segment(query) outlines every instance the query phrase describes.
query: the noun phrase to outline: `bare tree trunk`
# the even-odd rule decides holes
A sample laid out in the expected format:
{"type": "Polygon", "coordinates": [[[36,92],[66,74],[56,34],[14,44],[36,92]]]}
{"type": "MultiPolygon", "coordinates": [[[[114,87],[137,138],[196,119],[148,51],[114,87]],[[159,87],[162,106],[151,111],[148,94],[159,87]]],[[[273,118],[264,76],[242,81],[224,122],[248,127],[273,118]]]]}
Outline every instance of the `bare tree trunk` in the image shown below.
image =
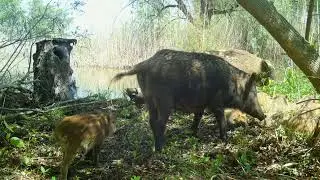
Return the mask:
{"type": "Polygon", "coordinates": [[[213,0],[201,0],[200,3],[200,16],[204,21],[204,27],[208,27],[206,26],[210,25],[210,22],[214,12],[214,4],[213,0]]]}
{"type": "Polygon", "coordinates": [[[34,89],[34,94],[33,94],[35,102],[43,104],[51,103],[55,101],[63,101],[67,100],[74,99],[76,92],[75,82],[72,78],[73,71],[70,66],[70,53],[72,49],[74,44],[77,42],[76,39],[68,39],[57,38],[50,40],[43,40],[36,43],[36,51],[33,55],[34,89]]]}
{"type": "Polygon", "coordinates": [[[305,37],[306,40],[309,41],[309,38],[311,26],[312,19],[313,15],[312,17],[314,6],[314,0],[310,0],[309,3],[308,13],[306,26],[305,37]]]}
{"type": "Polygon", "coordinates": [[[318,20],[317,27],[317,40],[318,46],[317,44],[318,50],[318,54],[320,51],[320,15],[319,11],[320,13],[319,8],[319,1],[315,1],[317,2],[317,22],[318,20]]]}
{"type": "Polygon", "coordinates": [[[237,0],[238,3],[245,9],[254,17],[256,18],[259,23],[265,27],[267,31],[271,34],[297,66],[301,69],[308,78],[313,85],[317,92],[320,93],[320,60],[319,55],[315,49],[311,47],[309,43],[300,35],[284,17],[279,14],[273,4],[266,0],[237,0]]]}

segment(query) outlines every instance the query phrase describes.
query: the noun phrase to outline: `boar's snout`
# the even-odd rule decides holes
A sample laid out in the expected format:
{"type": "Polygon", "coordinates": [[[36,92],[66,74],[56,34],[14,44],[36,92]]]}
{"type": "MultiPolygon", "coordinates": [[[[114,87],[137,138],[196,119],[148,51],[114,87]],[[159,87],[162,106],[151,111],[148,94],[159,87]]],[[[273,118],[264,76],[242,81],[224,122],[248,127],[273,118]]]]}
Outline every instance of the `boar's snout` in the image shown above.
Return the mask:
{"type": "MultiPolygon", "coordinates": [[[[263,112],[260,107],[256,107],[255,109],[251,109],[252,108],[252,106],[249,111],[245,111],[245,112],[255,118],[259,119],[261,121],[265,119],[266,117],[266,116],[263,112]]],[[[246,109],[248,110],[247,107],[246,109]]]]}
{"type": "Polygon", "coordinates": [[[256,105],[250,106],[249,110],[250,108],[249,113],[250,115],[260,120],[261,121],[265,119],[266,117],[266,116],[263,112],[261,106],[257,103],[254,104],[256,105]]]}
{"type": "Polygon", "coordinates": [[[263,113],[260,114],[256,117],[261,121],[265,119],[266,117],[267,116],[263,113]]]}
{"type": "Polygon", "coordinates": [[[258,101],[256,87],[255,80],[256,82],[257,75],[254,73],[252,73],[246,85],[246,89],[244,93],[244,102],[245,104],[244,111],[254,117],[259,119],[261,121],[265,119],[266,117],[266,116],[263,112],[261,107],[258,101]]]}

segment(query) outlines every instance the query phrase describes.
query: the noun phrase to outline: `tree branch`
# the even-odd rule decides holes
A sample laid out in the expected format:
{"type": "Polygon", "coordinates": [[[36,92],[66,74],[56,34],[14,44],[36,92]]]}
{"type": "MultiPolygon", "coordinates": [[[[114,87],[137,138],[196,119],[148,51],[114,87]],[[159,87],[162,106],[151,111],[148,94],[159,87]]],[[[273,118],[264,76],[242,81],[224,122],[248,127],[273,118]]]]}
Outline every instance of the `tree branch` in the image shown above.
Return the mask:
{"type": "Polygon", "coordinates": [[[194,20],[191,14],[187,9],[186,5],[184,4],[183,0],[176,0],[177,4],[178,3],[177,7],[181,10],[186,17],[188,21],[192,24],[194,24],[194,20]]]}
{"type": "MultiPolygon", "coordinates": [[[[10,57],[9,59],[1,69],[0,72],[3,72],[5,69],[5,73],[6,72],[16,58],[15,57],[12,61],[12,57],[14,56],[18,49],[21,45],[23,41],[21,41],[21,39],[16,42],[20,41],[19,45],[16,47],[13,53],[10,57]]],[[[22,39],[27,39],[27,38],[32,31],[41,21],[45,16],[45,15],[52,0],[50,0],[46,6],[46,7],[42,15],[35,24],[33,24],[31,28],[29,30],[24,36],[22,39]]],[[[0,78],[0,81],[4,78],[5,74],[4,72],[0,78]]],[[[20,52],[22,48],[21,48],[19,52],[20,52]]],[[[19,53],[15,56],[17,57],[17,56],[19,53]]]]}
{"type": "Polygon", "coordinates": [[[273,4],[266,0],[235,0],[245,9],[268,31],[284,50],[287,54],[299,68],[300,68],[310,81],[317,92],[320,93],[320,60],[319,55],[317,52],[299,33],[276,9],[273,4]]]}
{"type": "Polygon", "coordinates": [[[178,5],[167,5],[165,6],[161,9],[159,11],[160,13],[166,9],[174,7],[178,7],[178,5]]]}
{"type": "Polygon", "coordinates": [[[222,14],[230,14],[231,12],[238,11],[237,9],[239,6],[237,3],[236,5],[231,7],[227,9],[220,10],[216,9],[213,10],[213,14],[217,15],[222,14]]]}

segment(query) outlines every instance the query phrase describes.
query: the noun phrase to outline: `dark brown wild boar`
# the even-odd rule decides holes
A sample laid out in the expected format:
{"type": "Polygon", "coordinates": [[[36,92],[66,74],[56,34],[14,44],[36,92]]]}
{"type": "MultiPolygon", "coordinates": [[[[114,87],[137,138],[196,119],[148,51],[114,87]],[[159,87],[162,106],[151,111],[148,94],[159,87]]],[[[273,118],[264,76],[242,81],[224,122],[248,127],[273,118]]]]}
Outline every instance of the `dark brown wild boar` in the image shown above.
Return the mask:
{"type": "Polygon", "coordinates": [[[63,159],[61,163],[61,172],[60,176],[63,180],[67,179],[68,169],[74,158],[79,150],[85,151],[83,157],[90,154],[92,157],[95,164],[97,165],[99,157],[98,158],[99,151],[105,137],[112,136],[116,129],[115,124],[115,116],[110,112],[107,114],[101,113],[83,114],[75,115],[66,117],[58,123],[54,132],[55,137],[61,146],[63,154],[63,159]]]}
{"type": "Polygon", "coordinates": [[[199,122],[203,114],[205,107],[214,113],[219,125],[221,139],[226,140],[226,122],[224,116],[224,108],[233,108],[238,109],[258,119],[263,120],[265,116],[258,102],[255,81],[256,73],[248,74],[241,70],[236,68],[218,56],[203,53],[179,51],[167,49],[164,49],[157,52],[148,59],[135,65],[132,69],[127,72],[117,74],[113,79],[112,82],[120,79],[124,76],[137,74],[138,83],[143,94],[149,113],[149,122],[155,138],[155,150],[160,152],[165,142],[164,136],[166,124],[173,109],[179,110],[183,112],[194,113],[194,120],[192,126],[194,133],[197,132],[199,122]]]}

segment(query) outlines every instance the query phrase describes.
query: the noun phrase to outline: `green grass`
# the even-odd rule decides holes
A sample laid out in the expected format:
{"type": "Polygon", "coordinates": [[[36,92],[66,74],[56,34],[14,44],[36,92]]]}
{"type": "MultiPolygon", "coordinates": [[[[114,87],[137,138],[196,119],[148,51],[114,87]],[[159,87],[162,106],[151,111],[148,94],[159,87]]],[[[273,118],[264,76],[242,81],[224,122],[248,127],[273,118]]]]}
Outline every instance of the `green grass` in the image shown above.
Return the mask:
{"type": "Polygon", "coordinates": [[[305,96],[315,95],[316,93],[313,86],[312,85],[308,79],[299,69],[295,68],[287,68],[283,70],[283,80],[279,81],[276,81],[270,80],[268,85],[258,89],[260,89],[260,90],[269,94],[269,95],[273,96],[281,94],[282,95],[286,95],[289,100],[294,101],[299,99],[305,96]]]}
{"type": "MultiPolygon", "coordinates": [[[[282,125],[271,127],[250,126],[240,127],[228,132],[229,141],[225,144],[218,137],[218,129],[215,121],[211,115],[204,116],[199,127],[198,137],[192,136],[190,128],[192,121],[192,115],[174,113],[167,124],[166,143],[161,153],[153,153],[153,136],[148,120],[148,112],[144,109],[138,109],[133,103],[124,99],[113,104],[116,109],[116,123],[118,131],[113,138],[107,139],[100,155],[103,166],[96,167],[76,158],[72,167],[74,179],[104,178],[131,179],[181,179],[219,179],[223,178],[246,179],[262,178],[273,179],[286,177],[303,178],[312,176],[316,177],[320,176],[318,169],[320,165],[318,161],[320,148],[317,144],[311,150],[307,143],[308,135],[297,132],[282,125]]],[[[1,117],[0,129],[2,133],[0,143],[0,175],[7,177],[28,177],[32,179],[53,179],[58,176],[61,155],[51,136],[55,123],[65,115],[64,111],[58,109],[47,113],[31,115],[9,115],[1,117]]],[[[312,94],[311,85],[303,75],[294,69],[287,69],[282,82],[272,82],[261,90],[273,95],[285,94],[293,100],[298,99],[304,95],[312,94]]],[[[91,96],[95,100],[109,99],[111,93],[107,91],[91,96]]],[[[78,112],[84,111],[78,108],[78,112]]]]}

